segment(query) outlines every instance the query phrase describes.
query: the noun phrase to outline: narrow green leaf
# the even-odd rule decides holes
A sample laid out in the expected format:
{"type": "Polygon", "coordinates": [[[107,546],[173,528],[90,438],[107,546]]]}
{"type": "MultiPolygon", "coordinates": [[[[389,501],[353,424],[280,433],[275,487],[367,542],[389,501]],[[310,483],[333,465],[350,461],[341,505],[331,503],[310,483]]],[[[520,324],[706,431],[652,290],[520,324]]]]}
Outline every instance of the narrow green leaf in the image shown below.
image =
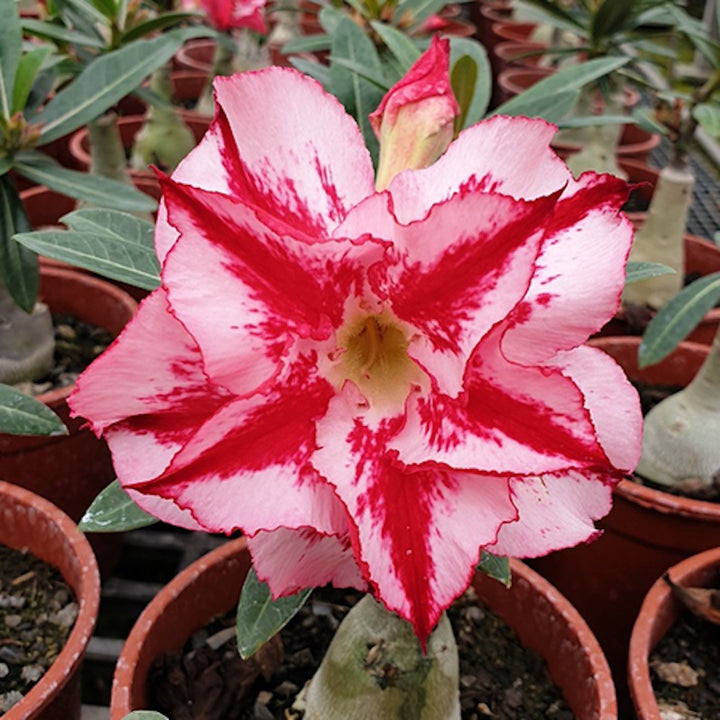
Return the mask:
{"type": "Polygon", "coordinates": [[[558,124],[572,109],[577,103],[580,91],[575,89],[544,96],[533,95],[524,98],[525,92],[508,102],[509,108],[502,106],[490,114],[505,114],[515,116],[522,116],[542,118],[550,122],[558,124]]]}
{"type": "Polygon", "coordinates": [[[304,604],[311,593],[313,588],[305,589],[293,595],[274,600],[267,584],[259,580],[253,568],[251,568],[244,583],[237,611],[236,630],[238,647],[241,657],[247,658],[254,654],[258,649],[289,622],[304,604]]]}
{"type": "Polygon", "coordinates": [[[0,52],[0,115],[8,119],[11,115],[12,99],[15,79],[22,52],[22,32],[20,24],[18,6],[15,0],[0,0],[0,52]]]}
{"type": "Polygon", "coordinates": [[[39,184],[45,185],[51,189],[68,196],[85,201],[99,207],[130,211],[151,211],[157,208],[157,202],[134,187],[117,181],[83,172],[69,170],[47,159],[40,153],[35,153],[30,161],[30,154],[25,154],[15,162],[14,168],[25,177],[39,184]]]}
{"type": "Polygon", "coordinates": [[[301,35],[287,42],[282,48],[282,53],[285,55],[316,52],[329,50],[331,45],[331,37],[325,33],[317,34],[305,36],[301,35]]]}
{"type": "Polygon", "coordinates": [[[21,23],[24,32],[37,37],[73,44],[86,48],[105,48],[105,42],[99,37],[90,35],[59,25],[54,24],[50,22],[29,18],[22,18],[21,23]]]}
{"type": "Polygon", "coordinates": [[[99,23],[102,25],[107,25],[109,17],[99,9],[97,8],[95,4],[86,0],[63,0],[63,3],[73,8],[82,16],[95,23],[99,23]]]}
{"type": "Polygon", "coordinates": [[[476,62],[468,56],[462,56],[452,67],[450,74],[451,86],[460,110],[459,115],[455,118],[454,129],[455,136],[466,126],[468,112],[474,96],[478,70],[476,62]]]}
{"type": "Polygon", "coordinates": [[[563,116],[558,113],[566,107],[571,91],[578,91],[583,86],[620,68],[630,60],[625,57],[605,57],[590,60],[581,64],[564,68],[540,81],[494,110],[492,114],[528,115],[557,120],[563,116]],[[563,107],[554,112],[552,106],[555,99],[562,101],[563,107]],[[544,114],[540,114],[538,108],[542,108],[544,114]]]}
{"type": "Polygon", "coordinates": [[[181,23],[188,20],[202,18],[201,13],[191,12],[168,12],[141,23],[135,25],[122,35],[121,42],[124,45],[130,42],[162,30],[179,25],[181,23]]]}
{"type": "Polygon", "coordinates": [[[9,386],[0,384],[0,433],[4,433],[16,435],[42,435],[59,436],[68,434],[67,428],[56,414],[46,405],[9,386]]]}
{"type": "Polygon", "coordinates": [[[698,279],[684,288],[680,292],[661,308],[648,325],[642,339],[639,350],[639,364],[641,368],[660,362],[664,358],[693,330],[708,311],[720,301],[720,271],[698,279]]]}
{"type": "Polygon", "coordinates": [[[126,715],[122,720],[170,720],[167,716],[155,711],[137,710],[126,715]]]}
{"type": "Polygon", "coordinates": [[[409,15],[412,19],[410,27],[413,28],[421,25],[424,20],[437,13],[448,4],[446,0],[400,0],[394,14],[395,22],[407,15],[409,15]]]}
{"type": "Polygon", "coordinates": [[[604,0],[598,8],[592,19],[591,31],[591,35],[596,42],[601,42],[605,39],[618,33],[624,29],[629,20],[632,16],[635,8],[636,0],[604,0]]]}
{"type": "Polygon", "coordinates": [[[325,89],[330,93],[330,69],[325,65],[300,57],[293,56],[289,58],[292,66],[298,70],[320,82],[325,89]]]}
{"type": "MultiPolygon", "coordinates": [[[[474,86],[472,90],[472,97],[465,113],[462,101],[457,98],[463,112],[463,122],[457,126],[463,128],[470,126],[480,121],[484,116],[491,98],[492,86],[492,73],[487,54],[483,46],[475,40],[464,38],[454,38],[450,39],[451,52],[450,56],[451,78],[460,59],[469,58],[474,64],[476,69],[474,86]]],[[[463,60],[464,65],[468,60],[463,60]]],[[[464,80],[469,81],[470,77],[464,80]]],[[[453,82],[453,91],[455,87],[453,82]]]]}
{"type": "Polygon", "coordinates": [[[182,35],[171,32],[150,40],[140,40],[93,60],[75,80],[57,94],[34,119],[42,125],[41,144],[63,136],[96,118],[142,83],[147,76],[170,59],[182,44],[182,35]]]}
{"type": "Polygon", "coordinates": [[[551,25],[557,28],[568,31],[575,35],[583,36],[586,32],[586,26],[587,18],[584,18],[584,22],[580,20],[560,3],[549,0],[526,0],[522,7],[523,17],[530,21],[551,25]]]}
{"type": "Polygon", "coordinates": [[[15,236],[16,241],[38,253],[140,288],[152,290],[160,285],[160,269],[155,253],[153,240],[154,228],[152,224],[127,213],[102,209],[82,209],[64,216],[63,221],[71,229],[39,231],[15,236]]]}
{"type": "Polygon", "coordinates": [[[9,175],[0,176],[0,281],[4,283],[16,304],[28,313],[32,311],[36,301],[39,287],[39,273],[37,255],[12,240],[16,233],[30,231],[31,227],[20,199],[9,175]]]}
{"type": "Polygon", "coordinates": [[[121,486],[118,480],[114,480],[97,495],[78,524],[78,528],[83,532],[122,532],[140,528],[156,523],[157,519],[144,511],[134,502],[121,486]]]}
{"type": "Polygon", "coordinates": [[[374,162],[377,162],[379,150],[378,142],[368,119],[369,114],[377,108],[384,94],[384,90],[335,60],[339,59],[353,63],[362,68],[371,76],[383,76],[382,66],[374,45],[361,29],[350,19],[344,18],[336,28],[332,41],[330,72],[331,93],[337,97],[351,116],[357,121],[374,162]]]}
{"type": "Polygon", "coordinates": [[[650,262],[636,262],[632,261],[627,263],[625,285],[654,277],[669,274],[676,272],[671,268],[663,264],[650,262]]]}
{"type": "Polygon", "coordinates": [[[25,53],[21,57],[16,74],[12,100],[12,113],[21,112],[24,108],[36,77],[44,61],[50,53],[50,47],[42,46],[25,53]]]}
{"type": "Polygon", "coordinates": [[[380,37],[390,51],[395,57],[399,63],[403,73],[407,72],[414,63],[420,57],[421,51],[414,42],[409,38],[407,34],[386,23],[378,21],[372,21],[370,24],[380,37]]]}
{"type": "Polygon", "coordinates": [[[695,106],[692,111],[695,119],[708,134],[715,138],[720,137],[720,107],[707,103],[702,103],[695,106]]]}
{"type": "Polygon", "coordinates": [[[496,556],[482,549],[480,561],[477,567],[478,569],[492,578],[501,582],[508,588],[511,584],[511,574],[509,558],[500,556],[496,556]]]}

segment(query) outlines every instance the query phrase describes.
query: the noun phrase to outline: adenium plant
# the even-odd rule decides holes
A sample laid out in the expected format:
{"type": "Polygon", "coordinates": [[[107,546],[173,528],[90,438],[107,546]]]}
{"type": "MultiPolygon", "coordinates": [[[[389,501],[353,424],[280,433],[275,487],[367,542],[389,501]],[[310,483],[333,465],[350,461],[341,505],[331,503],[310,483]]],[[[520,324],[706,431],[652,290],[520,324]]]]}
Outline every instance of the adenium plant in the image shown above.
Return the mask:
{"type": "MultiPolygon", "coordinates": [[[[613,486],[638,460],[641,422],[637,395],[611,358],[582,344],[611,317],[618,305],[633,230],[619,209],[627,197],[626,184],[614,177],[588,173],[576,180],[548,146],[556,128],[541,119],[494,117],[464,130],[436,160],[396,169],[378,191],[373,166],[357,125],[315,81],[290,69],[276,67],[215,80],[217,114],[206,136],[170,178],[162,178],[163,196],[155,236],[163,284],[147,298],[118,341],[82,375],[69,404],[110,446],[119,481],[138,505],[160,519],[194,530],[246,533],[256,572],[276,597],[327,583],[367,590],[372,598],[360,610],[370,626],[388,625],[434,662],[425,690],[409,688],[419,718],[459,718],[456,657],[443,611],[467,588],[481,551],[529,558],[595,538],[594,521],[609,511],[613,486]]],[[[373,685],[361,663],[336,675],[322,667],[307,693],[306,719],[401,717],[378,688],[358,705],[353,696],[373,685]]],[[[447,42],[434,41],[434,73],[422,57],[382,106],[414,98],[413,81],[439,89],[408,114],[423,129],[439,107],[449,106],[447,42]]],[[[357,621],[339,642],[359,642],[357,621]]]]}

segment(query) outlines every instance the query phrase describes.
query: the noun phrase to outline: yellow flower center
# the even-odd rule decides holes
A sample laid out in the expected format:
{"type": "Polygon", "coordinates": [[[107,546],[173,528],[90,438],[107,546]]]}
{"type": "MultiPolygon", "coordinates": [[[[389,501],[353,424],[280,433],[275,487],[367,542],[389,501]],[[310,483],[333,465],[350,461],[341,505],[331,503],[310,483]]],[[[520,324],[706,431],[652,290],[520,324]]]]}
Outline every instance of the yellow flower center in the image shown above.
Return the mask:
{"type": "Polygon", "coordinates": [[[351,319],[337,332],[338,357],[332,371],[332,378],[340,387],[347,380],[352,381],[374,409],[401,411],[408,395],[414,386],[425,386],[427,377],[408,354],[408,330],[387,311],[383,310],[380,314],[365,315],[351,319]]]}

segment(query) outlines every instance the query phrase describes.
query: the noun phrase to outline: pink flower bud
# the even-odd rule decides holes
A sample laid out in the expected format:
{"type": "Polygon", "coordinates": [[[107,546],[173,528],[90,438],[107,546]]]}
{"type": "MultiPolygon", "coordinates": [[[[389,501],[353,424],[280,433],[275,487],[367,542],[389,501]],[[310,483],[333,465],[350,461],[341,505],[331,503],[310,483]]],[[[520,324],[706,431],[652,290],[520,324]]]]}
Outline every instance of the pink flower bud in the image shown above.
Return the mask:
{"type": "Polygon", "coordinates": [[[429,166],[445,151],[453,138],[453,120],[459,113],[459,107],[452,91],[449,74],[449,41],[435,36],[430,47],[414,64],[407,73],[385,96],[376,111],[368,117],[380,142],[380,158],[376,181],[378,191],[386,188],[396,174],[405,169],[417,169],[429,166]]]}

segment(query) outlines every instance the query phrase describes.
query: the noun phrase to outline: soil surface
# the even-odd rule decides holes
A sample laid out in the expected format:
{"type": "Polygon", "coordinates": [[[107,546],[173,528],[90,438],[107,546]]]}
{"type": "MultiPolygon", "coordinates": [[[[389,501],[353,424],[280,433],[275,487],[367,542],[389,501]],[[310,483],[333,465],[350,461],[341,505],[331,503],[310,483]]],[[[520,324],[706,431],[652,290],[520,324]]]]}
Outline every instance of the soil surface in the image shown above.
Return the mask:
{"type": "MultiPolygon", "coordinates": [[[[235,644],[233,612],[193,635],[183,652],[161,657],[151,669],[148,680],[151,696],[151,707],[177,720],[301,720],[302,713],[292,709],[295,696],[314,673],[339,623],[360,596],[352,591],[324,589],[315,591],[309,601],[278,636],[247,662],[240,661],[235,644]]],[[[485,607],[471,589],[452,606],[448,613],[454,628],[460,655],[460,683],[462,720],[528,720],[572,720],[573,716],[557,687],[550,681],[545,664],[540,656],[524,648],[508,626],[485,607]]]]}
{"type": "Polygon", "coordinates": [[[710,719],[720,718],[720,627],[685,611],[656,647],[650,658],[652,682],[658,704],[666,716],[678,720],[710,719]]]}
{"type": "Polygon", "coordinates": [[[0,545],[0,715],[21,700],[52,664],[64,645],[74,624],[79,609],[72,592],[56,569],[46,564],[32,555],[0,545]]]}
{"type": "Polygon", "coordinates": [[[74,316],[62,314],[52,314],[55,337],[55,346],[54,365],[49,375],[34,383],[29,383],[27,387],[18,388],[34,396],[56,389],[74,384],[80,373],[84,371],[91,362],[104,351],[113,340],[113,336],[106,330],[79,320],[74,316]]]}

